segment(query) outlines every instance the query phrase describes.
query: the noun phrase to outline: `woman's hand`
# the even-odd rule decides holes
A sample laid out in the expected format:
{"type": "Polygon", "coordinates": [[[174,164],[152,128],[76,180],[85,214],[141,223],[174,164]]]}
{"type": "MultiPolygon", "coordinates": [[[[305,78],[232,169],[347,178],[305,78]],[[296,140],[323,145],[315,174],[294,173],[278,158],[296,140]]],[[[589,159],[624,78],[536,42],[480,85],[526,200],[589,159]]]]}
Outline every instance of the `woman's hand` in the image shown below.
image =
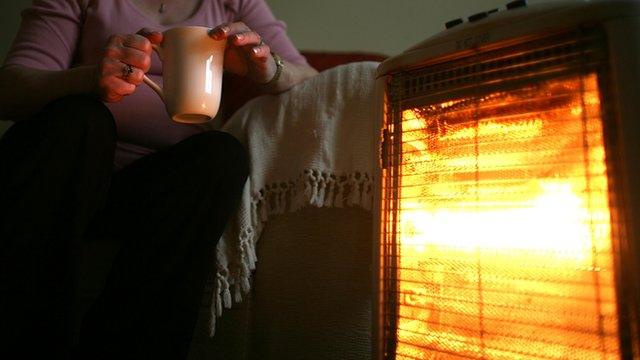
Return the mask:
{"type": "Polygon", "coordinates": [[[162,33],[142,28],[137,34],[115,35],[110,37],[104,51],[102,60],[98,66],[96,84],[96,92],[103,101],[110,102],[118,102],[125,96],[132,94],[138,85],[142,83],[144,74],[149,70],[151,63],[152,44],[159,44],[162,40],[162,33]]]}
{"type": "Polygon", "coordinates": [[[245,76],[257,83],[264,84],[270,81],[276,73],[276,66],[275,61],[271,55],[271,50],[268,44],[264,43],[260,35],[241,22],[235,22],[218,26],[210,31],[210,36],[214,39],[218,40],[227,39],[227,46],[225,52],[224,67],[227,71],[241,76],[245,76]]]}

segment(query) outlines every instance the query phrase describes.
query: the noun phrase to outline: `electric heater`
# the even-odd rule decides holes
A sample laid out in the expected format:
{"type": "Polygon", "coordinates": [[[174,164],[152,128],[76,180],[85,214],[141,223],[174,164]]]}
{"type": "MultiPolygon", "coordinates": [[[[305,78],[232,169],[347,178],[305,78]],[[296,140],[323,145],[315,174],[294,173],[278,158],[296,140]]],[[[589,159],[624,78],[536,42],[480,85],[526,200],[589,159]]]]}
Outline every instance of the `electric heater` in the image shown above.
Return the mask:
{"type": "Polygon", "coordinates": [[[640,3],[636,1],[588,1],[557,1],[529,6],[523,1],[512,2],[501,8],[450,21],[446,30],[379,65],[378,82],[381,95],[378,190],[376,204],[375,237],[379,242],[375,253],[377,302],[373,350],[375,359],[640,359],[638,329],[640,210],[640,3]]]}

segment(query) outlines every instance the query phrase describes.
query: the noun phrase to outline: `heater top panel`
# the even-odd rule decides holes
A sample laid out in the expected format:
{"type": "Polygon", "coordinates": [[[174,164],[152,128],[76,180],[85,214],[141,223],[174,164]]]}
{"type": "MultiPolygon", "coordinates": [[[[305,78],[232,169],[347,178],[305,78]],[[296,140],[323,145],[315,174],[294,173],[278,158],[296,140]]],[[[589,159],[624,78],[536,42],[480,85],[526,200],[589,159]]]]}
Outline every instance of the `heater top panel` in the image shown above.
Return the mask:
{"type": "Polygon", "coordinates": [[[379,66],[377,75],[381,76],[446,61],[452,58],[458,58],[484,50],[509,46],[524,39],[533,39],[556,32],[564,32],[572,28],[588,26],[596,26],[618,18],[640,17],[640,1],[632,0],[569,0],[567,1],[557,1],[526,6],[526,1],[517,1],[509,4],[518,3],[522,6],[507,6],[504,10],[496,9],[470,16],[466,22],[460,19],[449,24],[450,28],[431,37],[405,51],[399,55],[388,59],[379,66]]]}

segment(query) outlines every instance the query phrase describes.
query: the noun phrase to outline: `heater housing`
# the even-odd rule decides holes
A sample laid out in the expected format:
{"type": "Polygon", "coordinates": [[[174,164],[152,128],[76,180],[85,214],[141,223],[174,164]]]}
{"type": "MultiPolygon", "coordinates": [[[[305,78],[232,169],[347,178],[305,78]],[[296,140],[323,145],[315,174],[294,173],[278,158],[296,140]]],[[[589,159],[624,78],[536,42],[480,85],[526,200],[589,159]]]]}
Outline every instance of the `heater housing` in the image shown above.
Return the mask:
{"type": "Polygon", "coordinates": [[[577,0],[528,5],[520,0],[502,8],[447,23],[448,29],[383,62],[378,68],[379,120],[380,135],[377,146],[379,173],[376,179],[374,234],[375,293],[373,359],[639,359],[640,158],[640,2],[629,0],[577,0]]]}

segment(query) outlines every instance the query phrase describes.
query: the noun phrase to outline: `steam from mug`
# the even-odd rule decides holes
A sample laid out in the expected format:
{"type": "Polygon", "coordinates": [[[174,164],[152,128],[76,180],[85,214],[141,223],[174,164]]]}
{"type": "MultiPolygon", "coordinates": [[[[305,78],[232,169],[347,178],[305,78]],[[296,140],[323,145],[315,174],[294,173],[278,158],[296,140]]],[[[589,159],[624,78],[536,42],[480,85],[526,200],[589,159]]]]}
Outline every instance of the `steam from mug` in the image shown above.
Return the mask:
{"type": "Polygon", "coordinates": [[[163,88],[145,75],[143,81],[158,94],[165,104],[167,112],[172,120],[179,123],[185,123],[196,124],[210,121],[217,113],[219,108],[221,92],[223,63],[226,40],[214,40],[208,35],[211,28],[198,26],[186,26],[169,29],[163,33],[163,41],[159,46],[152,45],[163,64],[163,88]]]}

